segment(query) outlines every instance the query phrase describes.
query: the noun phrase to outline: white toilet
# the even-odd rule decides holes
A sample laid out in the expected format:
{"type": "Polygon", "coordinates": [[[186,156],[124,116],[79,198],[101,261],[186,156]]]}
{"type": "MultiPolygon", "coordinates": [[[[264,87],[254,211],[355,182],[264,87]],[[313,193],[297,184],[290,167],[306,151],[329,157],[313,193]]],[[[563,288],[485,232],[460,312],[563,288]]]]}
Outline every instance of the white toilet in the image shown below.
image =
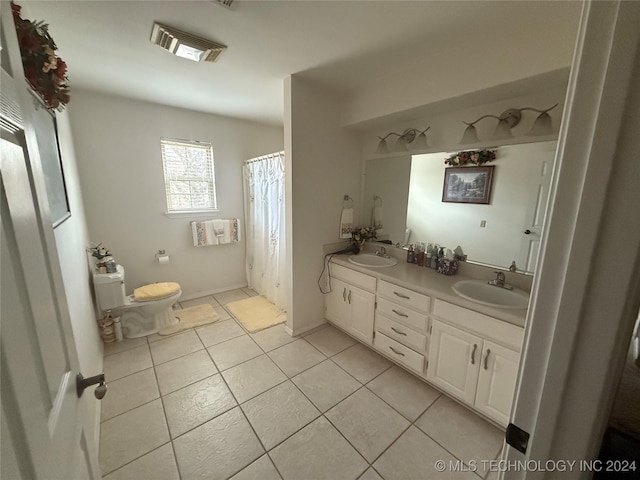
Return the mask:
{"type": "Polygon", "coordinates": [[[174,282],[165,282],[146,285],[135,289],[133,295],[126,296],[124,282],[124,268],[118,264],[116,273],[93,273],[93,281],[100,315],[104,316],[110,310],[112,317],[120,317],[123,335],[128,338],[135,338],[149,335],[168,325],[172,325],[178,322],[173,313],[173,306],[181,296],[181,289],[179,284],[174,282]]]}

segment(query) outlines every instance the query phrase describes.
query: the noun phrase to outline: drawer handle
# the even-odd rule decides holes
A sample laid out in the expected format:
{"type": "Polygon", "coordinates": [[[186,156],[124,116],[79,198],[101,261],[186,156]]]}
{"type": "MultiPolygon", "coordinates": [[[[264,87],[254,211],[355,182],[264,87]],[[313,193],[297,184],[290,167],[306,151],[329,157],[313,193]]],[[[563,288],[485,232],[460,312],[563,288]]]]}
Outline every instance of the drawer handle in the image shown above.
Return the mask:
{"type": "Polygon", "coordinates": [[[346,301],[346,286],[343,290],[343,301],[346,301]]]}
{"type": "Polygon", "coordinates": [[[394,309],[392,309],[392,312],[401,317],[408,318],[408,315],[405,314],[394,309]]]}
{"type": "Polygon", "coordinates": [[[394,291],[393,293],[397,296],[404,299],[410,299],[410,297],[394,291]]]}
{"type": "Polygon", "coordinates": [[[348,303],[351,304],[351,297],[352,293],[350,289],[349,291],[348,298],[348,303]]]}
{"type": "Polygon", "coordinates": [[[389,346],[389,348],[392,352],[396,354],[404,357],[405,355],[404,353],[400,352],[393,348],[394,347],[389,346]]]}
{"type": "Polygon", "coordinates": [[[395,327],[391,327],[391,330],[398,334],[403,336],[407,336],[407,334],[406,333],[396,329],[395,327]]]}
{"type": "Polygon", "coordinates": [[[474,365],[475,363],[475,355],[477,348],[477,344],[474,344],[474,345],[471,356],[471,364],[474,365]]]}
{"type": "Polygon", "coordinates": [[[484,369],[487,370],[488,368],[488,359],[491,351],[489,350],[491,349],[487,349],[486,354],[484,360],[484,369]]]}

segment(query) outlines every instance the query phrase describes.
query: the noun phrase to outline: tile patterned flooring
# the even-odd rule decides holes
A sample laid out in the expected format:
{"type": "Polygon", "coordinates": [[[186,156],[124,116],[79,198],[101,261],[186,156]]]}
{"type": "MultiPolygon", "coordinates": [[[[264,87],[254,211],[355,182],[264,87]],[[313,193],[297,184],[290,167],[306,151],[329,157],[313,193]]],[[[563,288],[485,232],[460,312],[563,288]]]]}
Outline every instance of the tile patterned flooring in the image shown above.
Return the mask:
{"type": "Polygon", "coordinates": [[[204,303],[212,304],[221,317],[218,322],[166,337],[156,335],[105,345],[104,367],[109,390],[102,403],[100,462],[105,480],[190,480],[194,479],[275,480],[353,480],[462,479],[497,478],[497,472],[484,471],[480,460],[495,460],[502,446],[503,432],[330,325],[299,338],[291,338],[280,325],[249,335],[223,307],[226,303],[256,294],[248,289],[240,289],[179,303],[178,309],[204,303]],[[456,462],[467,471],[437,473],[435,461],[456,462]],[[476,462],[476,474],[465,467],[476,462]]]}

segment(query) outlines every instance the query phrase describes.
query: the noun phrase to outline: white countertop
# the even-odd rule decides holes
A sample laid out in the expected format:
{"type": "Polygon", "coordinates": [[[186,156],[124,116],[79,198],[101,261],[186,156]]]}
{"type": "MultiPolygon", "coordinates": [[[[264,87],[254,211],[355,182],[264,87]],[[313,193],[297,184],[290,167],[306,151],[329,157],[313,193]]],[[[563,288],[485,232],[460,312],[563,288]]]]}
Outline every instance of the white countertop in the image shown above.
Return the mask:
{"type": "Polygon", "coordinates": [[[395,284],[415,291],[498,319],[520,327],[525,327],[527,309],[506,309],[487,306],[470,301],[459,296],[451,289],[456,282],[463,280],[473,280],[475,279],[461,274],[450,276],[438,274],[435,270],[400,261],[395,266],[380,268],[373,268],[356,265],[348,261],[349,254],[335,255],[331,258],[331,262],[351,269],[395,284]]]}

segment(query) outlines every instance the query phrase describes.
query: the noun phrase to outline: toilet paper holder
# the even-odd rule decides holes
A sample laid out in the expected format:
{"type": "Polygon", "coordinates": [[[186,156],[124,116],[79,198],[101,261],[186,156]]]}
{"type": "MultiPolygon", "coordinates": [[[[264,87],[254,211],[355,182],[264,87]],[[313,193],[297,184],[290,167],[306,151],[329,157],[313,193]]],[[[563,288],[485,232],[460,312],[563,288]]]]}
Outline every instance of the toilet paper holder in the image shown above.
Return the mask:
{"type": "Polygon", "coordinates": [[[168,263],[169,259],[169,256],[164,249],[160,249],[155,255],[156,261],[159,263],[168,263]]]}

